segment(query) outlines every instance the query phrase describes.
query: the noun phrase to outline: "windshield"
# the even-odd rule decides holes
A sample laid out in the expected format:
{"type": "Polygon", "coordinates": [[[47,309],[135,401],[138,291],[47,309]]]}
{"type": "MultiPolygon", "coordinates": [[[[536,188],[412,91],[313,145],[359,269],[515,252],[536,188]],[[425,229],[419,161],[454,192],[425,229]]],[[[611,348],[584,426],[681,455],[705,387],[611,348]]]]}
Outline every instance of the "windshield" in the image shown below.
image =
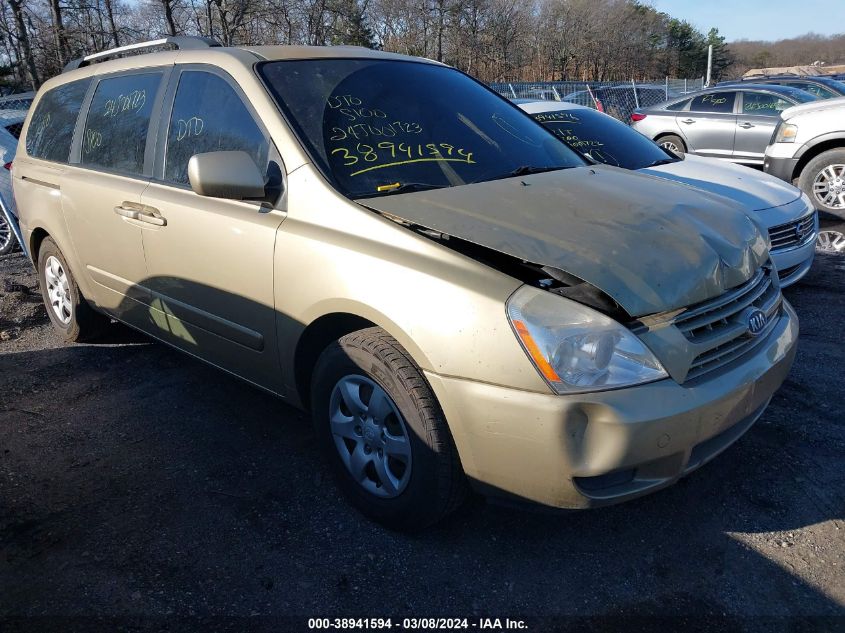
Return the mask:
{"type": "Polygon", "coordinates": [[[627,169],[639,169],[671,161],[676,159],[652,141],[628,126],[613,118],[593,110],[580,108],[575,110],[566,110],[531,113],[533,117],[551,131],[569,146],[599,162],[621,167],[627,169]]]}
{"type": "Polygon", "coordinates": [[[514,175],[584,165],[584,161],[521,111],[495,93],[454,69],[425,63],[372,59],[318,59],[269,62],[260,65],[260,74],[318,168],[326,174],[341,193],[356,198],[422,189],[456,186],[514,175]]]}

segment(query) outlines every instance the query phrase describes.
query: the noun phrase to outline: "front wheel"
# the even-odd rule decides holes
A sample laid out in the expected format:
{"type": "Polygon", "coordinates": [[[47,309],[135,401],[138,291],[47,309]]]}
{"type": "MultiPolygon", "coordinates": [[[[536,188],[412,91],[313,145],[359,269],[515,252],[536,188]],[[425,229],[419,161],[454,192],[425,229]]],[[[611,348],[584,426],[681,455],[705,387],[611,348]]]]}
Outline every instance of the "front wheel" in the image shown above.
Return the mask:
{"type": "Polygon", "coordinates": [[[804,168],[799,177],[798,185],[811,199],[818,210],[834,215],[845,220],[845,149],[834,149],[824,152],[810,161],[804,168]]]}
{"type": "Polygon", "coordinates": [[[339,486],[355,506],[368,517],[393,529],[412,531],[433,524],[459,506],[465,495],[466,484],[457,453],[444,416],[435,397],[420,370],[397,341],[380,328],[375,327],[348,334],[330,345],[319,357],[312,379],[312,411],[319,440],[330,461],[339,486]]]}

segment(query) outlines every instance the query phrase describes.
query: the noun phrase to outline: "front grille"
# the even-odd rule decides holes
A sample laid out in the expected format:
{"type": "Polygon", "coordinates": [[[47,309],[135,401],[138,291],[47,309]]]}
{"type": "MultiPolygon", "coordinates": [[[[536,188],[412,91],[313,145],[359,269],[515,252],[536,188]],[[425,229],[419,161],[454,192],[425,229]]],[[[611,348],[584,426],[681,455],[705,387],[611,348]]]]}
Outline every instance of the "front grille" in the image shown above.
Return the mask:
{"type": "Polygon", "coordinates": [[[771,268],[760,268],[750,280],[716,298],[688,308],[674,319],[674,324],[699,351],[690,364],[686,380],[692,380],[734,361],[748,353],[765,340],[774,328],[781,308],[782,298],[779,287],[773,283],[771,268]],[[749,334],[748,313],[754,309],[760,309],[766,316],[766,326],[756,335],[749,334]]]}
{"type": "Polygon", "coordinates": [[[803,245],[814,239],[815,211],[797,220],[769,228],[769,235],[771,243],[771,252],[793,248],[803,245]]]}

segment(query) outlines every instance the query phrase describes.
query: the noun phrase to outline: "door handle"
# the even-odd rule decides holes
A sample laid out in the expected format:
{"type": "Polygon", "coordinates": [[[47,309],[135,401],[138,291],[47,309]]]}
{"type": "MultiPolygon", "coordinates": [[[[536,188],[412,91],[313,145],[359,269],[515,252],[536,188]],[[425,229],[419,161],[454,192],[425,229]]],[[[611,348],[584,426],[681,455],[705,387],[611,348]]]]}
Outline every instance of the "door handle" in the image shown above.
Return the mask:
{"type": "Polygon", "coordinates": [[[114,212],[119,215],[126,218],[143,222],[158,226],[166,226],[168,221],[160,215],[157,209],[150,207],[144,207],[140,209],[128,207],[122,205],[114,206],[114,212]]]}
{"type": "Polygon", "coordinates": [[[145,208],[138,211],[137,220],[158,226],[166,226],[167,222],[165,218],[161,216],[158,210],[151,207],[143,207],[145,208]]]}
{"type": "Polygon", "coordinates": [[[752,124],[747,122],[743,122],[745,123],[739,124],[739,127],[745,129],[749,129],[753,127],[756,127],[752,124]]]}
{"type": "Polygon", "coordinates": [[[687,119],[680,121],[685,124],[692,124],[696,122],[696,120],[692,119],[687,119]]]}
{"type": "Polygon", "coordinates": [[[125,207],[121,205],[117,205],[113,209],[116,214],[126,218],[133,219],[137,220],[140,212],[136,209],[125,207]]]}

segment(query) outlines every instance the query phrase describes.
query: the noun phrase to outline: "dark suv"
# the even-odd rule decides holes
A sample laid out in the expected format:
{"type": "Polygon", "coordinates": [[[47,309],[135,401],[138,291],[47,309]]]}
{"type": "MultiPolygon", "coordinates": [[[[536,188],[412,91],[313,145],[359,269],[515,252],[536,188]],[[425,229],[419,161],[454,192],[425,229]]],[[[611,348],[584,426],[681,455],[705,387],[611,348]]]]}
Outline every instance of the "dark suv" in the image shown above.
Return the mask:
{"type": "Polygon", "coordinates": [[[810,93],[821,99],[835,98],[845,96],[845,82],[830,77],[787,75],[765,76],[755,75],[738,80],[721,82],[717,86],[739,85],[752,82],[756,84],[771,84],[785,86],[800,89],[810,93]]]}

